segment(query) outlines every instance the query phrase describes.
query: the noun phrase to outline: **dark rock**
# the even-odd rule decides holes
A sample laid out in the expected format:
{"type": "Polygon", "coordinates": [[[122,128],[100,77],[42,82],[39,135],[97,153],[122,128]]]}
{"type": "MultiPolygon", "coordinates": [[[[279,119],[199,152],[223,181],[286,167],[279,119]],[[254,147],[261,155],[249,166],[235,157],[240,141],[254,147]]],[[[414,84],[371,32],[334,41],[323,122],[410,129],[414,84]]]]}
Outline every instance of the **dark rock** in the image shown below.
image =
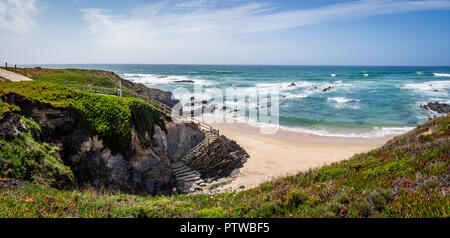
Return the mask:
{"type": "Polygon", "coordinates": [[[245,185],[242,185],[238,188],[243,189],[245,188],[245,185]]]}
{"type": "Polygon", "coordinates": [[[26,131],[26,127],[21,118],[16,114],[9,113],[1,120],[0,127],[0,138],[4,138],[9,139],[13,138],[17,136],[22,132],[26,131]]]}
{"type": "Polygon", "coordinates": [[[194,83],[194,81],[190,80],[177,80],[172,82],[181,83],[194,83]]]}
{"type": "Polygon", "coordinates": [[[297,85],[295,83],[291,83],[288,87],[295,87],[297,85]]]}
{"type": "Polygon", "coordinates": [[[50,105],[51,104],[42,103],[34,101],[32,102],[20,95],[11,93],[0,99],[10,104],[14,104],[20,107],[20,114],[25,116],[31,118],[39,123],[42,129],[45,133],[47,137],[57,140],[73,133],[74,130],[81,127],[81,113],[76,110],[68,108],[57,108],[50,105]]]}
{"type": "Polygon", "coordinates": [[[23,182],[17,179],[5,178],[0,178],[0,188],[4,188],[21,187],[23,184],[23,182]]]}
{"type": "Polygon", "coordinates": [[[169,158],[171,162],[177,161],[199,143],[204,140],[205,136],[198,128],[197,124],[188,123],[184,124],[172,123],[173,122],[168,123],[166,122],[167,133],[165,133],[156,125],[155,130],[153,137],[153,142],[158,148],[158,150],[166,154],[169,158]]]}
{"type": "Polygon", "coordinates": [[[327,92],[331,90],[332,89],[334,88],[330,86],[331,87],[328,87],[322,90],[322,92],[327,92]]]}
{"type": "Polygon", "coordinates": [[[420,107],[425,110],[429,110],[434,111],[438,113],[449,113],[450,111],[450,105],[444,103],[434,102],[429,102],[428,104],[422,105],[420,107]]]}

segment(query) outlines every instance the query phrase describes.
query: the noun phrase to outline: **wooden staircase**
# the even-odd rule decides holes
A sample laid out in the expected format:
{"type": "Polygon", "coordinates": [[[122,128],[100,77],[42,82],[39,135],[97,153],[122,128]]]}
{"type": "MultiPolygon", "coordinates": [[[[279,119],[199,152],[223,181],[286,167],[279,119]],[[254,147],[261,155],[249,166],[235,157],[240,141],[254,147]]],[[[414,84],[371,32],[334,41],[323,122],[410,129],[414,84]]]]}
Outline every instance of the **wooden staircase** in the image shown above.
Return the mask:
{"type": "Polygon", "coordinates": [[[176,182],[177,190],[183,193],[188,193],[192,192],[201,191],[201,187],[206,186],[207,182],[199,177],[202,175],[196,170],[188,166],[191,161],[201,156],[208,146],[215,142],[220,136],[218,133],[211,131],[207,130],[203,131],[205,135],[205,139],[193,148],[179,161],[173,164],[172,167],[176,182]]]}

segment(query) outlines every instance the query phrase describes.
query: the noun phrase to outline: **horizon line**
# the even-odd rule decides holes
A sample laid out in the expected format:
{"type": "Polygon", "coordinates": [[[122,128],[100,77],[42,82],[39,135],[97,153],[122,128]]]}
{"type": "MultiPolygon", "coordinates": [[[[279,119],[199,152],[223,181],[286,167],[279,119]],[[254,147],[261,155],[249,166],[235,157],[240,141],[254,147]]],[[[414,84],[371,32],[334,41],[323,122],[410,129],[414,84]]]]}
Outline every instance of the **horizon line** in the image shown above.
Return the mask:
{"type": "MultiPolygon", "coordinates": [[[[282,64],[209,64],[195,63],[191,64],[183,63],[25,63],[21,64],[14,64],[18,66],[25,65],[23,66],[34,65],[38,66],[41,65],[168,65],[191,66],[292,66],[325,67],[330,66],[335,67],[450,67],[450,65],[374,65],[376,64],[370,65],[365,65],[347,64],[349,65],[341,64],[282,64]]],[[[10,63],[7,64],[10,65],[10,63]]]]}

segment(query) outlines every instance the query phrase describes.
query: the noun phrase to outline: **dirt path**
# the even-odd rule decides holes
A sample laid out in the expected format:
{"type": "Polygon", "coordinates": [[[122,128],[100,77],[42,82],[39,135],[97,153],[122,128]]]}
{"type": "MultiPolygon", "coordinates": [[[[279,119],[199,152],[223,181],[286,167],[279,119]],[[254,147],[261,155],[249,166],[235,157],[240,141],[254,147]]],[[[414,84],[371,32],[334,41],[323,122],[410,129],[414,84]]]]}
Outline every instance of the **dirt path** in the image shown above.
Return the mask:
{"type": "Polygon", "coordinates": [[[19,74],[9,71],[2,69],[0,69],[0,77],[2,77],[9,80],[13,82],[26,81],[30,81],[33,80],[29,78],[19,74]]]}

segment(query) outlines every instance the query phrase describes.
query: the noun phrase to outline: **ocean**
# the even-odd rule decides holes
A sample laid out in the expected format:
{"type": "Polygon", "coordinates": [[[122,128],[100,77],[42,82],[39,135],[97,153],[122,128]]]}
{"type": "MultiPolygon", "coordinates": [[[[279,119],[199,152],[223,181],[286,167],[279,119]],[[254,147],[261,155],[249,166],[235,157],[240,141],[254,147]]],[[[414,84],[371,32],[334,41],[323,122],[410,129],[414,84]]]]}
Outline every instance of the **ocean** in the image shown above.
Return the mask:
{"type": "Polygon", "coordinates": [[[181,87],[192,91],[195,84],[202,84],[206,93],[209,88],[235,88],[239,92],[246,93],[250,91],[270,89],[278,89],[280,94],[279,99],[279,125],[286,129],[326,136],[366,137],[380,137],[390,134],[398,134],[407,131],[424,122],[430,117],[438,114],[421,109],[419,106],[429,102],[450,103],[450,67],[430,67],[340,66],[260,66],[216,65],[40,65],[44,67],[65,68],[78,68],[101,69],[112,71],[129,80],[145,84],[149,87],[156,88],[167,91],[172,91],[181,87]]]}

